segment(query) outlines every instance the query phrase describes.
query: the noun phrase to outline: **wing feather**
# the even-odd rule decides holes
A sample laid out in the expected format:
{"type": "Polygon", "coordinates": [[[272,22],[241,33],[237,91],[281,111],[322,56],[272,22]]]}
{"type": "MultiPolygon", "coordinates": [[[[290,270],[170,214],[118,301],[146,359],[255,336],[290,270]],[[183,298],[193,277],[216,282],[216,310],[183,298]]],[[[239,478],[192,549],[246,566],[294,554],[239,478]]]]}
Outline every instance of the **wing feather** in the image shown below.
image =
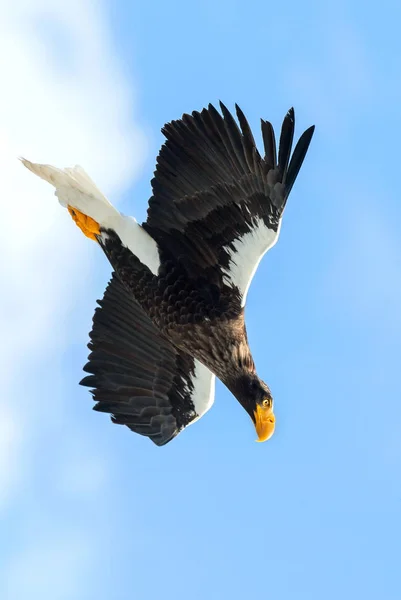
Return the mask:
{"type": "Polygon", "coordinates": [[[148,437],[156,444],[161,446],[169,442],[188,425],[202,416],[212,405],[214,397],[214,375],[193,358],[175,348],[160,333],[140,306],[125,288],[114,273],[94,316],[89,346],[91,351],[84,369],[89,374],[80,383],[91,388],[93,398],[96,402],[94,409],[98,411],[112,413],[112,422],[125,425],[135,432],[148,437]]]}
{"type": "Polygon", "coordinates": [[[277,240],[286,202],[306,154],[314,129],[310,128],[303,134],[291,155],[295,127],[294,110],[290,109],[283,120],[277,153],[274,131],[271,123],[262,120],[261,125],[265,156],[261,157],[249,124],[240,108],[235,105],[238,124],[226,106],[220,102],[221,115],[212,104],[200,112],[183,115],[182,119],[166,124],[162,131],[167,138],[159,154],[154,178],[152,182],[153,195],[149,202],[148,217],[143,226],[162,247],[180,260],[190,277],[206,279],[223,290],[226,285],[240,298],[239,306],[244,306],[249,285],[262,256],[277,240]]]}

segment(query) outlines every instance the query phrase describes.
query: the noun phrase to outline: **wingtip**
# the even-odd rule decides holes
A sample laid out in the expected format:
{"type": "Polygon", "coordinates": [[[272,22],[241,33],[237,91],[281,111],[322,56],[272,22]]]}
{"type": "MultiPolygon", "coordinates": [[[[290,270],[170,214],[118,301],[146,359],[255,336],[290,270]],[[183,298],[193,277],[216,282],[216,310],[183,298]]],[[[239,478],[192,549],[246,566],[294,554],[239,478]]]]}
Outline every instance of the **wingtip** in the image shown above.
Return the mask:
{"type": "Polygon", "coordinates": [[[294,123],[295,118],[295,114],[294,107],[291,107],[287,112],[286,117],[284,118],[288,118],[291,119],[294,123]]]}
{"type": "Polygon", "coordinates": [[[305,131],[302,135],[300,139],[307,140],[307,145],[309,146],[315,131],[315,125],[313,125],[306,129],[305,131]]]}
{"type": "MultiPolygon", "coordinates": [[[[214,105],[215,104],[209,103],[208,106],[208,112],[213,115],[219,115],[221,119],[221,115],[220,114],[214,105]]],[[[220,101],[219,102],[220,104],[220,101]]]]}
{"type": "Polygon", "coordinates": [[[96,388],[96,377],[93,375],[89,375],[87,376],[86,376],[80,380],[79,385],[86,387],[96,388]]]}
{"type": "Polygon", "coordinates": [[[286,181],[287,189],[286,196],[288,196],[294,184],[301,167],[305,158],[311,142],[315,128],[315,124],[306,129],[299,139],[294,150],[288,169],[286,181]]]}
{"type": "Polygon", "coordinates": [[[245,119],[245,116],[242,110],[236,102],[235,105],[236,114],[239,120],[244,119],[245,119]]]}
{"type": "Polygon", "coordinates": [[[225,104],[220,100],[219,101],[219,105],[221,110],[223,114],[223,116],[226,116],[229,112],[229,111],[225,104]]]}

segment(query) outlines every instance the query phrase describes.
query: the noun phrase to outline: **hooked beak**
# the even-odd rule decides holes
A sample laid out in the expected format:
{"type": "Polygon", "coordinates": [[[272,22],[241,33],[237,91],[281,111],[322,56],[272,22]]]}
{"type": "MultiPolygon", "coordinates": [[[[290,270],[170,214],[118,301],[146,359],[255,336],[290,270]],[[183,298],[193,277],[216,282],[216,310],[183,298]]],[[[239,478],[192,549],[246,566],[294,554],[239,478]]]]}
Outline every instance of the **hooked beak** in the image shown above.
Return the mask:
{"type": "Polygon", "coordinates": [[[271,407],[266,408],[258,404],[254,413],[255,423],[255,427],[258,437],[258,442],[262,442],[266,441],[271,438],[274,432],[275,428],[275,417],[273,411],[271,407]]]}

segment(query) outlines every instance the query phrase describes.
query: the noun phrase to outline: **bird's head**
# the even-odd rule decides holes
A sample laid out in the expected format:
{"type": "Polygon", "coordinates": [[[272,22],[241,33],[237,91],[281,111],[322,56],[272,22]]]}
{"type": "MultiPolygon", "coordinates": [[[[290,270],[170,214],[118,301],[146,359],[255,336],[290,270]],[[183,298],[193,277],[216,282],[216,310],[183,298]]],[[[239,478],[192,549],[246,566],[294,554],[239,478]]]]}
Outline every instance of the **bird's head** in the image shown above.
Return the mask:
{"type": "Polygon", "coordinates": [[[258,438],[257,442],[263,442],[272,437],[275,429],[275,416],[273,410],[273,398],[269,388],[256,374],[242,375],[233,383],[229,386],[232,392],[251,417],[255,427],[258,438]]]}

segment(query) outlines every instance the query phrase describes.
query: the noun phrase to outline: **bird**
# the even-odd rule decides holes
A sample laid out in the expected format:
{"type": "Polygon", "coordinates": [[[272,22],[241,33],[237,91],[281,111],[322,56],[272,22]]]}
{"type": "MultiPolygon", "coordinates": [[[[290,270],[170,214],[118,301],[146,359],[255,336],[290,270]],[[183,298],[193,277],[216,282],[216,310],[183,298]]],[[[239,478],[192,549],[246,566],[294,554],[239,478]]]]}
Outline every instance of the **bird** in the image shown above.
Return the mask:
{"type": "Polygon", "coordinates": [[[62,169],[21,159],[24,166],[55,187],[55,194],[85,236],[96,242],[108,259],[113,271],[102,299],[97,301],[88,346],[90,351],[81,384],[89,388],[94,402],[94,410],[110,414],[112,422],[121,424],[162,447],[208,412],[214,401],[216,376],[222,382],[247,412],[256,430],[257,441],[264,442],[273,436],[276,423],[272,391],[258,375],[248,342],[245,320],[245,305],[251,281],[263,256],[277,241],[287,200],[308,150],[314,131],[314,125],[303,132],[292,153],[295,123],[294,108],[288,111],[282,123],[278,148],[272,123],[261,119],[264,154],[259,153],[249,124],[242,110],[235,104],[236,118],[221,101],[217,110],[212,104],[165,124],[161,131],[165,138],[156,162],[146,221],[140,224],[133,217],[124,215],[114,207],[80,166],[62,169]]]}

